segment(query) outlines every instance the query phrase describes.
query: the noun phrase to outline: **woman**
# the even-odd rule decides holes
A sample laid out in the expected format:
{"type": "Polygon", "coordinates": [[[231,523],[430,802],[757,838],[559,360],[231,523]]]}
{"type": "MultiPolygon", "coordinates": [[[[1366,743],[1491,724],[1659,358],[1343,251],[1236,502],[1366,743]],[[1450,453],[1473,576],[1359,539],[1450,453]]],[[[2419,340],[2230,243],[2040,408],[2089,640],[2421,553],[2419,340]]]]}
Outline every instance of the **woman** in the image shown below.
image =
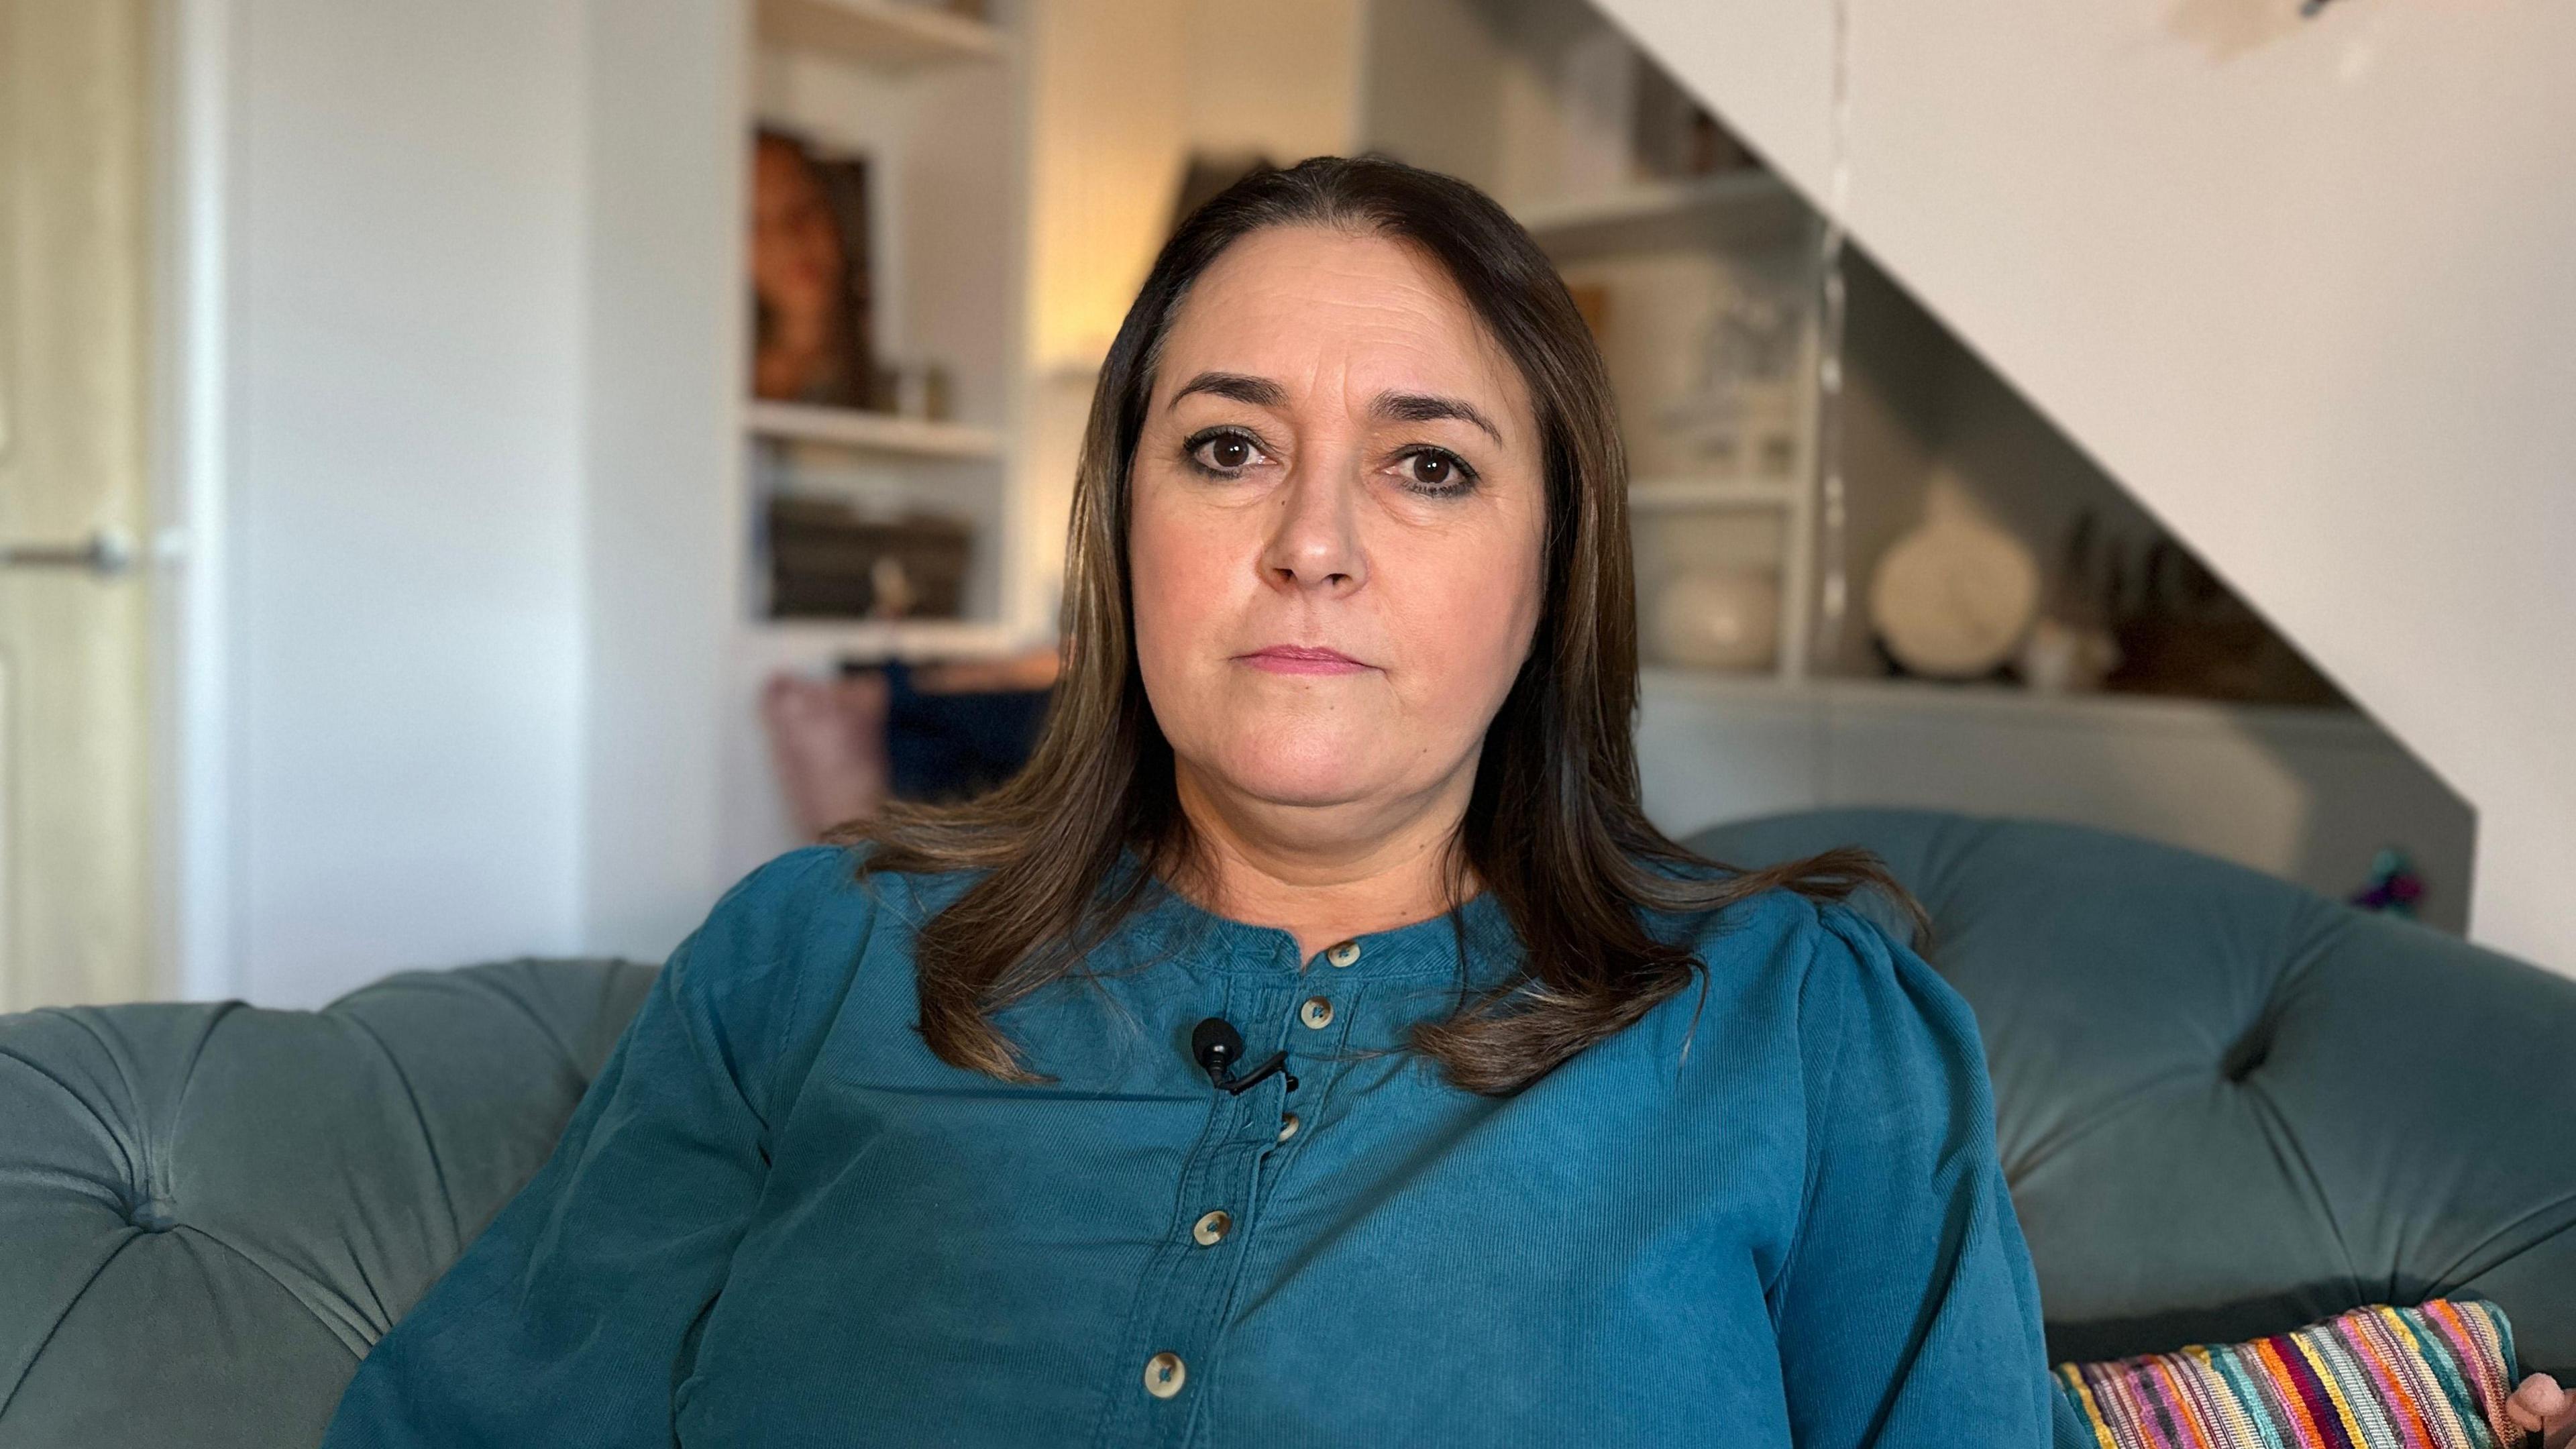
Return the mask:
{"type": "Polygon", "coordinates": [[[1630,740],[1636,662],[1622,463],[1600,360],[1551,267],[1500,209],[1464,183],[1379,160],[1323,158],[1248,178],[1194,214],[1163,251],[1116,340],[1093,408],[1073,511],[1063,681],[1030,767],[974,805],[904,810],[769,863],[732,889],[675,955],[542,1171],[360,1368],[326,1442],[343,1448],[440,1444],[2031,1445],[2074,1429],[2047,1378],[2035,1282],[1995,1156],[1989,1086],[1970,1012],[1915,954],[1838,900],[1879,874],[1852,853],[1744,875],[1693,858],[1644,822],[1630,740]]]}

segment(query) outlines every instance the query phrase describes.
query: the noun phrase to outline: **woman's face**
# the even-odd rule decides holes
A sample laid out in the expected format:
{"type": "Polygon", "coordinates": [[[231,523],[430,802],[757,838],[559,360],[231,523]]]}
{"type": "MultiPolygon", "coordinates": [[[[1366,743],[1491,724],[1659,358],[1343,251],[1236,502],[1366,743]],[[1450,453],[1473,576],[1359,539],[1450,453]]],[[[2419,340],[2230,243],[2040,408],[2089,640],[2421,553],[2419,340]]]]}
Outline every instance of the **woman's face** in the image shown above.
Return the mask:
{"type": "Polygon", "coordinates": [[[1540,611],[1544,486],[1533,412],[1517,370],[1440,267],[1392,239],[1277,226],[1238,240],[1194,282],[1167,336],[1132,469],[1130,550],[1138,658],[1153,713],[1177,756],[1185,796],[1215,792],[1274,805],[1328,808],[1333,833],[1394,824],[1451,785],[1463,799],[1485,731],[1526,659],[1540,611]],[[1335,650],[1343,661],[1284,658],[1264,650],[1335,650]]]}

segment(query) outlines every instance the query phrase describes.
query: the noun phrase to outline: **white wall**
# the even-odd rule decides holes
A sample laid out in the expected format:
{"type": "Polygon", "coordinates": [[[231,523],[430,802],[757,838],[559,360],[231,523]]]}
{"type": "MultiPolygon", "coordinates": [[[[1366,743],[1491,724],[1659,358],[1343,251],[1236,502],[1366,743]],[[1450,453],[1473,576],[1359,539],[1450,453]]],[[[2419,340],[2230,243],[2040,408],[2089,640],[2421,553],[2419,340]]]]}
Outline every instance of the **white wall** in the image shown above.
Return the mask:
{"type": "Polygon", "coordinates": [[[211,394],[222,415],[225,535],[231,558],[231,989],[261,1002],[311,1003],[396,968],[575,947],[582,658],[580,463],[584,131],[582,7],[574,0],[230,0],[223,68],[227,284],[218,312],[226,351],[211,394]]]}
{"type": "Polygon", "coordinates": [[[738,322],[741,222],[734,209],[708,202],[740,195],[743,145],[737,6],[705,0],[587,0],[591,99],[584,420],[588,476],[585,495],[587,645],[580,901],[583,949],[658,962],[699,922],[731,875],[720,859],[725,707],[750,708],[722,658],[739,606],[741,521],[739,438],[730,430],[743,375],[738,322]]]}
{"type": "MultiPolygon", "coordinates": [[[[2576,8],[2541,0],[2342,0],[2302,23],[2295,8],[2116,0],[2070,7],[2011,0],[1848,0],[1850,225],[1881,261],[2478,810],[2473,936],[2576,973],[2576,913],[2564,908],[2576,862],[2576,438],[2575,196],[2565,159],[2576,112],[2563,61],[2576,50],[2576,8]]],[[[1828,195],[1835,8],[1799,0],[1601,0],[1602,5],[1814,198],[1828,195]]]]}

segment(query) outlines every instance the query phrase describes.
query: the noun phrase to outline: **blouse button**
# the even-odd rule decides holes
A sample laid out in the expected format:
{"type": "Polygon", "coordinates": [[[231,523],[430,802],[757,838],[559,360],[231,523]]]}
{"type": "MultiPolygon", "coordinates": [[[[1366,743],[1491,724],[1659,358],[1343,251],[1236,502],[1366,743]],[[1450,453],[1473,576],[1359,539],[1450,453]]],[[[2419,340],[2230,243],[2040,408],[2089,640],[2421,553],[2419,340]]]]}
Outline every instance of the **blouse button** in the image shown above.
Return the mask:
{"type": "Polygon", "coordinates": [[[1346,940],[1327,948],[1326,958],[1331,967],[1346,968],[1355,963],[1361,954],[1361,945],[1355,940],[1346,940]]]}
{"type": "Polygon", "coordinates": [[[1325,1028],[1333,1020],[1334,1010],[1331,1002],[1324,996],[1309,997],[1300,1007],[1300,1019],[1305,1026],[1315,1029],[1325,1028]]]}
{"type": "Polygon", "coordinates": [[[1295,1112],[1285,1113],[1277,1135],[1277,1141],[1283,1143],[1293,1137],[1300,1127],[1300,1119],[1295,1112]]]}
{"type": "Polygon", "coordinates": [[[1158,1398],[1169,1399],[1181,1390],[1186,1377],[1186,1365],[1178,1354],[1167,1350],[1156,1353],[1148,1359],[1144,1371],[1144,1382],[1148,1392],[1158,1398]]]}
{"type": "Polygon", "coordinates": [[[1218,1208],[1203,1214],[1194,1224],[1193,1237],[1200,1246],[1215,1246],[1229,1233],[1231,1223],[1230,1213],[1218,1208]]]}

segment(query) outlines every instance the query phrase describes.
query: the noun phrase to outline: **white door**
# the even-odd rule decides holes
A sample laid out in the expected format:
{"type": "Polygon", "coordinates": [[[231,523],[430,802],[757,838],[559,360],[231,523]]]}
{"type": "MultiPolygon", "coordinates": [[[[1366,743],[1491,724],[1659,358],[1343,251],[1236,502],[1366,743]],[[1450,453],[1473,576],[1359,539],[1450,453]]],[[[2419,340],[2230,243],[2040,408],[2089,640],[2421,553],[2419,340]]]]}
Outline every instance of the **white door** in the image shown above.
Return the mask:
{"type": "Polygon", "coordinates": [[[145,537],[149,242],[150,0],[0,0],[0,1010],[167,994],[154,978],[149,813],[149,603],[143,570],[119,564],[131,541],[145,537]]]}

